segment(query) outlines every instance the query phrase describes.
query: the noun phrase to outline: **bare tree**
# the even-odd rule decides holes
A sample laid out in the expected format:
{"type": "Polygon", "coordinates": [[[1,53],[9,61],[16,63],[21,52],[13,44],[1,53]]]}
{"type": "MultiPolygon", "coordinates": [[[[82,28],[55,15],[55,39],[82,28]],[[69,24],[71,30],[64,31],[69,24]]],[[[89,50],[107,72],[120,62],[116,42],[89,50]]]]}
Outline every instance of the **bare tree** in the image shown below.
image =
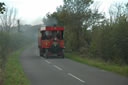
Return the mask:
{"type": "Polygon", "coordinates": [[[125,12],[127,12],[126,9],[125,4],[121,3],[116,3],[112,5],[111,5],[109,10],[110,20],[111,24],[112,22],[116,22],[119,21],[120,17],[122,17],[122,16],[126,18],[127,13],[125,12]]]}
{"type": "Polygon", "coordinates": [[[5,31],[9,32],[12,28],[13,27],[16,25],[16,15],[17,13],[15,8],[11,8],[11,9],[8,8],[4,11],[6,12],[2,15],[0,15],[0,18],[1,28],[2,26],[1,31],[5,31]]]}
{"type": "Polygon", "coordinates": [[[126,6],[126,11],[127,23],[128,21],[128,3],[124,6],[126,6]]]}

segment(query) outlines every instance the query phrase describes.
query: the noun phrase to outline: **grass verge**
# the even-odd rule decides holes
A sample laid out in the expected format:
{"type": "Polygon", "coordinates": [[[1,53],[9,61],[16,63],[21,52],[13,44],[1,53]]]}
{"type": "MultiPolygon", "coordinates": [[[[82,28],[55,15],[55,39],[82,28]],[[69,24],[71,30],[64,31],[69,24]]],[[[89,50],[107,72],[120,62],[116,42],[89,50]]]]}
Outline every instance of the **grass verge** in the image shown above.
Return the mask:
{"type": "Polygon", "coordinates": [[[4,84],[2,85],[29,85],[29,81],[27,79],[21,66],[19,63],[19,59],[18,58],[20,54],[20,52],[23,50],[19,50],[17,51],[16,51],[10,54],[8,57],[7,63],[5,67],[4,76],[4,84]]]}
{"type": "Polygon", "coordinates": [[[98,59],[93,59],[80,57],[80,55],[73,53],[65,53],[65,56],[70,59],[77,61],[84,64],[88,64],[88,65],[97,67],[105,70],[117,73],[128,77],[128,65],[121,66],[121,65],[114,64],[110,63],[107,63],[102,60],[98,59]]]}

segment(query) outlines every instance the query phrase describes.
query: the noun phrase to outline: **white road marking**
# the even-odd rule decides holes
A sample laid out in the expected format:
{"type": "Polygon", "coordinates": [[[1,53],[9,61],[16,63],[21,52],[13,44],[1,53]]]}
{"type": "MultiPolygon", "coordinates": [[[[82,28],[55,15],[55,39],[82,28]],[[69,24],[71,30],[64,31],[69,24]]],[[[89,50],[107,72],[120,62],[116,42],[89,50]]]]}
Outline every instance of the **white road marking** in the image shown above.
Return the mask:
{"type": "Polygon", "coordinates": [[[45,60],[42,56],[41,59],[45,60]]]}
{"type": "Polygon", "coordinates": [[[63,70],[63,69],[55,65],[52,65],[59,70],[63,70]]]}
{"type": "Polygon", "coordinates": [[[44,61],[47,62],[49,64],[50,64],[52,63],[46,60],[44,61]]]}
{"type": "Polygon", "coordinates": [[[83,83],[85,83],[85,81],[77,77],[70,73],[68,73],[68,75],[78,80],[83,83]]]}

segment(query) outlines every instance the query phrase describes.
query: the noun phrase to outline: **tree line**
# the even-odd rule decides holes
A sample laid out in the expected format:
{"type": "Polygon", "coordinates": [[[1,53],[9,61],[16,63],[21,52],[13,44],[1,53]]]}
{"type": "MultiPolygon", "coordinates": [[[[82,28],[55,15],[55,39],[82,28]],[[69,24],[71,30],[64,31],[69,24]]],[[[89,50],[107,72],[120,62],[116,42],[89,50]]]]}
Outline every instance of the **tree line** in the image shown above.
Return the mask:
{"type": "Polygon", "coordinates": [[[65,44],[66,50],[71,50],[77,52],[78,52],[86,57],[94,58],[98,58],[102,59],[106,62],[111,62],[119,64],[128,64],[128,3],[126,4],[120,5],[122,4],[117,4],[113,5],[109,11],[109,18],[106,18],[106,16],[98,11],[98,7],[97,9],[93,4],[94,3],[93,0],[63,0],[64,4],[57,8],[57,10],[50,14],[49,12],[43,19],[44,24],[49,22],[52,17],[52,19],[56,19],[58,27],[59,26],[64,26],[65,28],[64,36],[65,40],[65,44]],[[91,8],[92,5],[94,9],[91,8]]]}

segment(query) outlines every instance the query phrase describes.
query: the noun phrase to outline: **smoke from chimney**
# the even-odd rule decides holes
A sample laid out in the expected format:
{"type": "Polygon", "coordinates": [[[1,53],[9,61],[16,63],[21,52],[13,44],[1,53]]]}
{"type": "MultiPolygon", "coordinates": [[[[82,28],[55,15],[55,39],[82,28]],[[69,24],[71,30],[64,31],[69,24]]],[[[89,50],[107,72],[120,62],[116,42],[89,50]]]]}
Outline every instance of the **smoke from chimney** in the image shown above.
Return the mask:
{"type": "Polygon", "coordinates": [[[52,17],[48,18],[43,18],[43,24],[46,26],[53,26],[57,25],[57,22],[56,18],[52,17]]]}

